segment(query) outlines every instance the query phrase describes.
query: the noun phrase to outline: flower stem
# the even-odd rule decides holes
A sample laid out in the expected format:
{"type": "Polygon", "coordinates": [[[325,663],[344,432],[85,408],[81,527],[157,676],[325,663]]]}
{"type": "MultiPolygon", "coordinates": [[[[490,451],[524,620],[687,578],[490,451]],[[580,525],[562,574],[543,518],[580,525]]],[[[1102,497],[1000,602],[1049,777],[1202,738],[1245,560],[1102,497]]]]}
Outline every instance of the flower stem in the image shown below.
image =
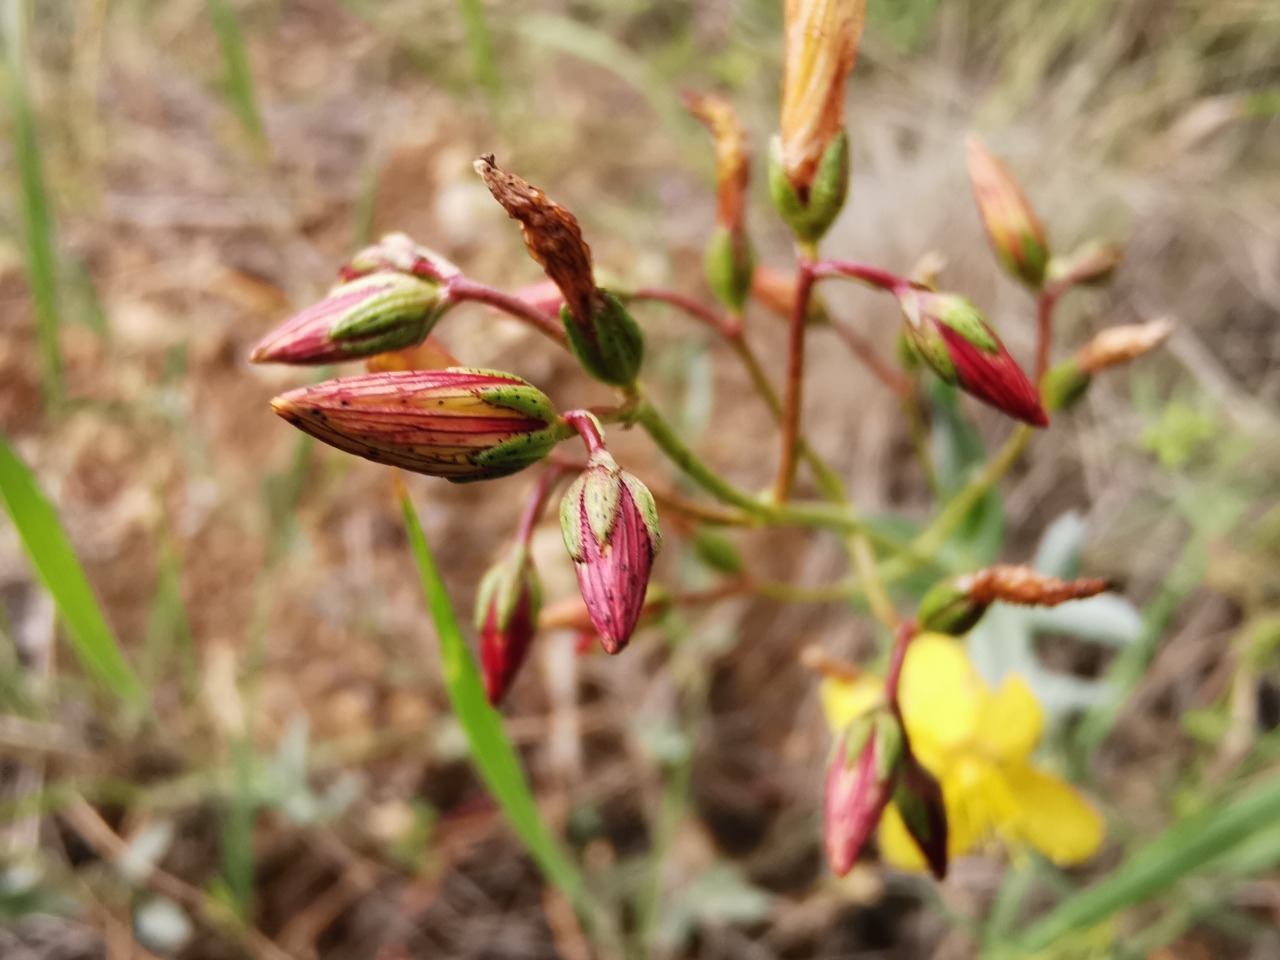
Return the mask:
{"type": "Polygon", "coordinates": [[[475,302],[485,304],[521,320],[562,346],[568,342],[560,321],[516,297],[458,274],[446,283],[448,298],[455,302],[475,302]]]}
{"type": "Polygon", "coordinates": [[[624,299],[629,299],[662,302],[675,307],[690,316],[698,320],[727,338],[731,338],[741,330],[741,322],[738,318],[723,315],[693,298],[675,291],[658,288],[642,288],[625,294],[624,299]]]}
{"type": "Polygon", "coordinates": [[[859,281],[873,287],[893,293],[910,288],[917,288],[921,285],[907,278],[879,268],[851,260],[823,260],[812,264],[812,271],[814,278],[819,280],[834,277],[842,277],[859,281]]]}
{"type": "Polygon", "coordinates": [[[1057,302],[1064,291],[1059,285],[1049,284],[1038,293],[1037,300],[1037,343],[1036,350],[1035,383],[1041,383],[1049,365],[1054,313],[1057,302]]]}
{"type": "Polygon", "coordinates": [[[561,419],[570,427],[578,433],[586,446],[589,456],[606,450],[605,445],[599,422],[594,414],[585,410],[572,410],[562,415],[561,419]]]}
{"type": "Polygon", "coordinates": [[[890,656],[890,663],[886,674],[885,683],[886,698],[893,709],[901,716],[899,700],[901,674],[907,649],[918,632],[918,627],[914,618],[908,618],[898,626],[890,656]]]}
{"type": "Polygon", "coordinates": [[[553,461],[549,465],[539,479],[521,517],[516,534],[516,542],[527,547],[531,542],[533,530],[545,509],[546,504],[557,481],[564,475],[569,472],[569,468],[553,461]]]}
{"type": "Polygon", "coordinates": [[[778,472],[773,491],[773,497],[776,503],[785,503],[790,495],[796,467],[803,398],[806,330],[809,300],[814,282],[813,262],[816,255],[816,244],[803,242],[800,247],[796,288],[789,324],[788,363],[782,426],[782,449],[778,472]]]}

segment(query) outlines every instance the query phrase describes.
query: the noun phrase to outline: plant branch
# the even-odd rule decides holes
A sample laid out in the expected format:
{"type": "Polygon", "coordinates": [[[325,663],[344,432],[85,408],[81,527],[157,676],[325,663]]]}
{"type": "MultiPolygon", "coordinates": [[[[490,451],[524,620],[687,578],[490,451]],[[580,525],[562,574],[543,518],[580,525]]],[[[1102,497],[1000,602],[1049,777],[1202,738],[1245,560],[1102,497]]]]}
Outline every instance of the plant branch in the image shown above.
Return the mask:
{"type": "Polygon", "coordinates": [[[923,288],[922,284],[888,271],[852,260],[822,260],[811,265],[812,273],[815,280],[837,277],[852,279],[882,290],[895,294],[903,290],[913,288],[923,288]]]}
{"type": "Polygon", "coordinates": [[[1038,293],[1037,300],[1037,338],[1035,368],[1035,382],[1039,385],[1048,369],[1052,336],[1054,313],[1056,305],[1065,289],[1055,284],[1049,284],[1038,293]]]}
{"type": "Polygon", "coordinates": [[[658,288],[642,288],[625,294],[625,299],[660,302],[673,306],[709,327],[728,339],[731,339],[741,331],[741,322],[739,318],[724,315],[689,296],[675,291],[658,288]]]}
{"type": "Polygon", "coordinates": [[[814,282],[813,261],[816,250],[810,244],[808,249],[801,248],[795,294],[789,321],[788,362],[782,425],[782,449],[779,467],[773,490],[773,500],[778,503],[785,503],[790,494],[795,472],[802,411],[808,305],[814,282]]]}
{"type": "Polygon", "coordinates": [[[516,297],[462,275],[447,280],[446,287],[448,298],[455,302],[473,302],[482,303],[521,320],[562,346],[566,345],[567,338],[559,320],[516,297]]]}

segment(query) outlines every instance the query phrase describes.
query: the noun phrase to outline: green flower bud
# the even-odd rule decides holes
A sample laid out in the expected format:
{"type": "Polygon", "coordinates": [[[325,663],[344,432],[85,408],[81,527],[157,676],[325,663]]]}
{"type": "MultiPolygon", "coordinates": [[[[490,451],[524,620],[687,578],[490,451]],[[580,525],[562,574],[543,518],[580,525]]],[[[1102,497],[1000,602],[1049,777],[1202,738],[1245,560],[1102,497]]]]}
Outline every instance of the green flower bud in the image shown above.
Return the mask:
{"type": "Polygon", "coordinates": [[[704,256],[704,265],[708,282],[717,298],[729,309],[735,313],[740,313],[750,293],[755,265],[754,253],[744,232],[718,227],[709,239],[704,256]]]}
{"type": "Polygon", "coordinates": [[[611,385],[625,387],[634,383],[642,365],[645,345],[643,333],[638,324],[618,299],[607,291],[599,290],[589,324],[580,324],[567,304],[561,308],[561,318],[565,328],[570,348],[586,372],[596,379],[611,385]]]}
{"type": "Polygon", "coordinates": [[[849,173],[848,136],[842,128],[831,140],[822,156],[806,196],[802,196],[789,179],[782,160],[781,140],[775,137],[770,146],[768,169],[768,181],[772,200],[780,216],[800,241],[815,242],[825,234],[843,208],[847,196],[849,173]]]}

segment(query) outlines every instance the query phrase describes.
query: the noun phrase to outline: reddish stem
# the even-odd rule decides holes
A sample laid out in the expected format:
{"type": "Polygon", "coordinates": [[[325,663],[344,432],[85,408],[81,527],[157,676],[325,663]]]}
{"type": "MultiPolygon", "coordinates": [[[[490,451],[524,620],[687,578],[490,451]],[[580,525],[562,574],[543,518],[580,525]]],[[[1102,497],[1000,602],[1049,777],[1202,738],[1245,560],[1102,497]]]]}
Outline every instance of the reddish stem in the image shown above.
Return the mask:
{"type": "Polygon", "coordinates": [[[590,455],[606,451],[604,439],[595,416],[585,410],[573,410],[562,415],[563,421],[575,430],[581,437],[590,455]]]}
{"type": "Polygon", "coordinates": [[[848,325],[833,319],[831,325],[858,359],[887,387],[904,400],[910,397],[913,389],[911,381],[907,376],[884,361],[877,353],[871,343],[858,332],[848,325]]]}
{"type": "Polygon", "coordinates": [[[1055,284],[1049,284],[1041,290],[1037,297],[1037,338],[1035,372],[1035,383],[1041,382],[1049,366],[1050,351],[1054,312],[1058,301],[1064,291],[1062,287],[1055,284]]]}
{"type": "Polygon", "coordinates": [[[630,299],[668,303],[715,330],[723,336],[731,339],[741,333],[741,324],[734,318],[727,317],[688,296],[675,291],[658,288],[644,288],[628,293],[630,299]]]}
{"type": "Polygon", "coordinates": [[[903,290],[913,288],[923,288],[923,285],[888,271],[852,260],[823,260],[812,265],[812,274],[818,279],[833,277],[844,277],[857,280],[879,289],[896,294],[903,290]]]}
{"type": "Polygon", "coordinates": [[[891,658],[885,681],[885,693],[890,707],[901,718],[899,699],[901,675],[906,653],[912,639],[917,635],[918,629],[915,618],[908,618],[900,624],[895,635],[894,645],[891,652],[891,658]]]}
{"type": "Polygon", "coordinates": [[[563,346],[568,342],[560,321],[519,298],[459,274],[448,281],[446,287],[449,298],[456,302],[476,302],[485,304],[506,313],[531,325],[541,333],[563,346]]]}
{"type": "Polygon", "coordinates": [[[526,546],[530,543],[533,530],[540,518],[556,482],[564,475],[569,472],[569,468],[553,461],[539,479],[521,517],[516,534],[516,542],[526,546]]]}
{"type": "Polygon", "coordinates": [[[805,337],[810,296],[815,281],[814,262],[803,255],[799,260],[795,292],[789,324],[788,363],[786,389],[783,408],[782,455],[773,493],[775,502],[781,504],[789,498],[796,468],[803,394],[805,337]]]}

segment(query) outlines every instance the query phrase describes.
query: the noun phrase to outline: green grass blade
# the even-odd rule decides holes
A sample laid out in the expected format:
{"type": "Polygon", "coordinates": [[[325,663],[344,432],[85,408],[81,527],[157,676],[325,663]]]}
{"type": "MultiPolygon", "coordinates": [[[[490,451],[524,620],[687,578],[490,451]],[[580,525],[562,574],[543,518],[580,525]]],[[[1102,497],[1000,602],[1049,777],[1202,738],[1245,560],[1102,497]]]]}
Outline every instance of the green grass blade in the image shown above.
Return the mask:
{"type": "Polygon", "coordinates": [[[503,87],[494,46],[482,4],[479,0],[457,0],[458,9],[462,20],[474,77],[491,101],[495,101],[502,95],[503,87]]]}
{"type": "Polygon", "coordinates": [[[36,316],[43,392],[47,403],[56,410],[64,398],[63,363],[59,339],[60,318],[57,291],[57,271],[54,224],[44,180],[36,122],[27,87],[26,37],[26,13],[24,0],[0,0],[3,4],[6,64],[8,68],[13,129],[13,152],[19,175],[27,273],[36,316]]]}
{"type": "Polygon", "coordinates": [[[4,438],[0,435],[0,496],[36,573],[53,598],[60,617],[67,626],[75,653],[85,670],[102,682],[121,699],[140,705],[147,703],[144,688],[127,663],[104,617],[71,545],[53,507],[40,490],[34,477],[4,438]]]}
{"type": "Polygon", "coordinates": [[[1025,932],[1021,945],[1029,951],[1043,949],[1072,932],[1098,924],[1121,910],[1160,895],[1186,877],[1228,855],[1228,852],[1249,841],[1254,835],[1272,826],[1280,812],[1280,777],[1273,777],[1231,804],[1211,807],[1176,824],[1129,858],[1103,881],[1069,898],[1025,932]]]}
{"type": "Polygon", "coordinates": [[[537,804],[525,779],[514,750],[503,729],[500,716],[487,701],[475,661],[465,641],[408,493],[401,493],[401,503],[410,544],[418,564],[427,603],[438,634],[446,689],[455,713],[466,736],[475,765],[514,830],[548,879],[567,895],[585,921],[592,916],[583,877],[542,822],[537,804]]]}
{"type": "Polygon", "coordinates": [[[240,26],[230,0],[207,0],[210,17],[223,58],[225,70],[224,85],[233,110],[258,147],[266,150],[266,135],[258,105],[249,59],[240,26]]]}

